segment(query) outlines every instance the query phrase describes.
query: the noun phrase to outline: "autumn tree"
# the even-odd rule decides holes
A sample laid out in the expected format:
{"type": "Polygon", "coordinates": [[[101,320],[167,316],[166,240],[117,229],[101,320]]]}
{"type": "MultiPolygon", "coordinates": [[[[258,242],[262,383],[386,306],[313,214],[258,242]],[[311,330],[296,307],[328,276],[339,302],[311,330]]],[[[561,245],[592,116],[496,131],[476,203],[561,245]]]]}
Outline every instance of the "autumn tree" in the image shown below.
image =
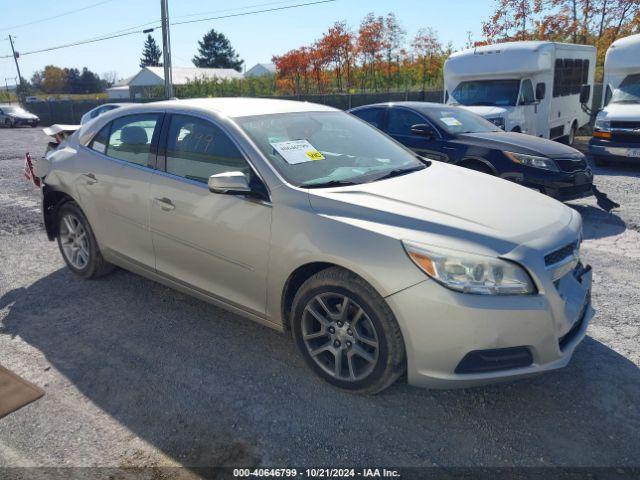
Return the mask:
{"type": "Polygon", "coordinates": [[[291,85],[294,94],[298,95],[303,92],[308,93],[308,83],[310,71],[310,55],[309,48],[303,47],[290,51],[280,56],[274,56],[272,59],[281,78],[289,81],[291,85]]]}
{"type": "Polygon", "coordinates": [[[442,55],[442,46],[435,31],[430,28],[423,28],[418,31],[412,42],[413,49],[420,65],[422,91],[425,90],[429,70],[432,66],[433,58],[442,55]]]}
{"type": "Polygon", "coordinates": [[[44,69],[42,76],[41,85],[42,90],[46,93],[62,93],[65,91],[67,80],[67,73],[61,68],[51,65],[47,65],[44,69]]]}
{"type": "Polygon", "coordinates": [[[370,77],[373,88],[377,87],[376,73],[377,65],[382,53],[385,44],[384,39],[385,28],[383,17],[376,17],[373,13],[369,13],[362,22],[359,29],[357,41],[357,47],[362,57],[363,65],[362,64],[363,74],[363,86],[366,85],[367,77],[370,77]]]}
{"type": "Polygon", "coordinates": [[[349,30],[345,22],[336,22],[321,38],[316,45],[320,58],[325,60],[327,65],[331,66],[335,73],[338,90],[343,91],[346,85],[347,90],[350,88],[354,54],[355,54],[354,37],[353,33],[349,30]]]}
{"type": "Polygon", "coordinates": [[[542,7],[542,0],[497,0],[495,12],[489,21],[482,24],[482,29],[485,36],[489,41],[506,40],[526,40],[531,37],[528,29],[534,26],[534,17],[539,12],[542,7]]]}
{"type": "Polygon", "coordinates": [[[395,14],[389,12],[384,21],[384,47],[386,56],[387,70],[387,89],[391,88],[392,80],[392,63],[395,58],[397,68],[399,65],[399,52],[404,42],[406,32],[400,25],[395,14]]]}

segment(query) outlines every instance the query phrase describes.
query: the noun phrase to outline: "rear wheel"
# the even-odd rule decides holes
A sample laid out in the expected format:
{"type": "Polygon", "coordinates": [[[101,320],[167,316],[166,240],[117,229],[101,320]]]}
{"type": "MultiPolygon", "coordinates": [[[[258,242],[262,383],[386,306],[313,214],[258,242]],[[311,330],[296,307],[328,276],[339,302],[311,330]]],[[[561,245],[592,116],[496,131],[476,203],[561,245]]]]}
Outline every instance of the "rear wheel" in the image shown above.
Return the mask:
{"type": "Polygon", "coordinates": [[[10,128],[14,128],[14,123],[8,118],[6,118],[4,122],[5,127],[10,128]]]}
{"type": "Polygon", "coordinates": [[[70,201],[62,205],[58,211],[58,233],[57,238],[59,247],[66,264],[75,274],[87,279],[100,277],[112,271],[114,267],[103,258],[92,230],[84,214],[75,202],[70,201]]]}
{"type": "Polygon", "coordinates": [[[567,136],[563,137],[563,143],[567,144],[567,145],[571,146],[574,144],[576,135],[577,135],[577,124],[573,123],[567,136]]]}
{"type": "Polygon", "coordinates": [[[310,278],[301,286],[294,298],[291,323],[295,341],[305,361],[316,374],[334,386],[356,393],[376,393],[390,386],[406,369],[404,342],[398,325],[392,312],[382,297],[367,283],[355,274],[336,267],[321,271],[310,278]]]}

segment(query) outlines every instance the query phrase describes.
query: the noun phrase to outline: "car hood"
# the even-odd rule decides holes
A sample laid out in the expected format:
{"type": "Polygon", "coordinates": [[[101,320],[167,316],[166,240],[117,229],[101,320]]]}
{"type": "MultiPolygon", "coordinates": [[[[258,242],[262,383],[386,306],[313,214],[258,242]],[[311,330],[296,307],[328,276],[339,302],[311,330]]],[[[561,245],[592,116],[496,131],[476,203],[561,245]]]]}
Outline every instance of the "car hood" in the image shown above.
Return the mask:
{"type": "Polygon", "coordinates": [[[519,245],[563,230],[571,221],[574,215],[571,209],[553,199],[508,181],[478,172],[434,161],[429,168],[411,174],[361,185],[309,190],[310,205],[318,214],[403,240],[412,240],[432,245],[490,254],[506,254],[519,245]]]}
{"type": "Polygon", "coordinates": [[[558,142],[521,133],[499,131],[501,132],[488,132],[457,135],[457,139],[461,140],[466,144],[472,144],[489,148],[530,154],[535,155],[541,155],[553,158],[570,158],[582,156],[578,150],[558,142]]]}
{"type": "Polygon", "coordinates": [[[629,120],[636,121],[640,120],[640,105],[636,104],[610,104],[603,109],[604,117],[602,115],[598,118],[602,118],[606,120],[629,120]]]}
{"type": "Polygon", "coordinates": [[[498,117],[506,115],[508,111],[506,107],[490,106],[466,106],[460,105],[460,107],[486,118],[491,118],[498,117]]]}
{"type": "Polygon", "coordinates": [[[32,120],[38,118],[36,115],[29,113],[17,113],[11,112],[7,115],[17,118],[25,120],[32,120]]]}

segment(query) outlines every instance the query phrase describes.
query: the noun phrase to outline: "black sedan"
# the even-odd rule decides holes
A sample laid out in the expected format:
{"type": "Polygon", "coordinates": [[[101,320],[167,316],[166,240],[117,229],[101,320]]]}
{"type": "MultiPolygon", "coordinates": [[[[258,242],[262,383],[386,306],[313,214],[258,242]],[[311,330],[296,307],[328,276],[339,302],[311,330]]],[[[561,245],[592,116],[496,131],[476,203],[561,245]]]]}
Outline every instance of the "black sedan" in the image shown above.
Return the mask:
{"type": "Polygon", "coordinates": [[[592,195],[593,174],[583,154],[572,148],[553,141],[515,132],[505,132],[481,117],[461,108],[434,103],[418,102],[400,102],[369,105],[352,109],[351,113],[375,126],[423,157],[455,164],[513,181],[563,201],[592,195]]]}

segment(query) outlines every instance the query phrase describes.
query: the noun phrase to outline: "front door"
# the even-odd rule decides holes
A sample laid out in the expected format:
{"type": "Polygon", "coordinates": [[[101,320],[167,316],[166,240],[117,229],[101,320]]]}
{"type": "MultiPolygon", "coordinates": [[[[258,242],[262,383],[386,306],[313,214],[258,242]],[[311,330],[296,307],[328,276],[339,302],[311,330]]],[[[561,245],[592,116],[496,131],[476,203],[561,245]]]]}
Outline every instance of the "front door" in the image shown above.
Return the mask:
{"type": "Polygon", "coordinates": [[[186,115],[171,115],[166,130],[166,155],[163,155],[164,172],[158,171],[154,174],[150,187],[151,209],[150,222],[158,272],[226,302],[263,317],[266,311],[266,281],[269,252],[271,220],[271,207],[267,202],[257,201],[247,196],[210,193],[207,184],[209,176],[223,172],[240,171],[250,177],[255,175],[244,157],[226,133],[211,121],[186,115]]]}
{"type": "Polygon", "coordinates": [[[444,147],[444,143],[437,132],[434,127],[434,136],[430,138],[421,135],[417,135],[411,132],[411,126],[418,124],[430,124],[430,122],[413,111],[400,107],[390,107],[387,112],[386,131],[392,137],[418,154],[426,158],[447,162],[451,161],[447,151],[444,147]]]}

